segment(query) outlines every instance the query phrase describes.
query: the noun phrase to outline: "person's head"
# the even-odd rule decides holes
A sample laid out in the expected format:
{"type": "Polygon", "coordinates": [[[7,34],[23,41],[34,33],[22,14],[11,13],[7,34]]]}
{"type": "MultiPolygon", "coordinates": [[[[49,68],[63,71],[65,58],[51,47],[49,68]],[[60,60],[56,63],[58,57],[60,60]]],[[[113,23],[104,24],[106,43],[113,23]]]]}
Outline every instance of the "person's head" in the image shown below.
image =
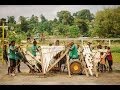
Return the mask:
{"type": "Polygon", "coordinates": [[[104,46],[105,49],[107,49],[107,46],[104,46]]]}
{"type": "Polygon", "coordinates": [[[54,43],[49,43],[49,46],[52,46],[53,44],[54,43]]]}
{"type": "Polygon", "coordinates": [[[92,43],[91,42],[87,42],[87,45],[91,45],[92,43]]]}
{"type": "Polygon", "coordinates": [[[55,45],[59,45],[59,40],[56,40],[55,45]]]}
{"type": "Polygon", "coordinates": [[[70,42],[71,46],[75,43],[73,41],[70,42]]]}
{"type": "Polygon", "coordinates": [[[91,42],[87,42],[87,45],[90,47],[92,43],[91,42]]]}
{"type": "Polygon", "coordinates": [[[33,45],[37,45],[37,42],[35,41],[33,41],[33,45]]]}
{"type": "Polygon", "coordinates": [[[100,55],[103,55],[103,52],[100,52],[100,55]]]}
{"type": "Polygon", "coordinates": [[[7,47],[7,45],[4,45],[4,49],[8,48],[7,47]]]}
{"type": "Polygon", "coordinates": [[[10,42],[12,43],[10,45],[14,46],[15,45],[15,41],[14,40],[10,42]]]}
{"type": "Polygon", "coordinates": [[[98,49],[102,49],[102,45],[98,45],[97,48],[98,49]]]}
{"type": "Polygon", "coordinates": [[[110,47],[107,47],[108,50],[110,50],[110,47]]]}

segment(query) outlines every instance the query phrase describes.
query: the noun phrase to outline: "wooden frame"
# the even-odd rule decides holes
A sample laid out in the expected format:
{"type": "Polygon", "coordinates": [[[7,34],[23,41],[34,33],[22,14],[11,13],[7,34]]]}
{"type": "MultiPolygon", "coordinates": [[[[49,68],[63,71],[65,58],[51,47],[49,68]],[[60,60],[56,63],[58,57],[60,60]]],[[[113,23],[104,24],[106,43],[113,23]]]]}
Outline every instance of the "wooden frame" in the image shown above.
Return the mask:
{"type": "Polygon", "coordinates": [[[42,69],[43,75],[44,75],[52,69],[66,54],[67,61],[67,65],[69,78],[70,77],[71,77],[70,67],[69,62],[69,58],[68,51],[69,53],[69,48],[67,49],[66,50],[63,54],[62,52],[61,56],[49,67],[48,68],[46,73],[43,72],[43,61],[42,52],[39,53],[41,53],[41,57],[42,69]]]}

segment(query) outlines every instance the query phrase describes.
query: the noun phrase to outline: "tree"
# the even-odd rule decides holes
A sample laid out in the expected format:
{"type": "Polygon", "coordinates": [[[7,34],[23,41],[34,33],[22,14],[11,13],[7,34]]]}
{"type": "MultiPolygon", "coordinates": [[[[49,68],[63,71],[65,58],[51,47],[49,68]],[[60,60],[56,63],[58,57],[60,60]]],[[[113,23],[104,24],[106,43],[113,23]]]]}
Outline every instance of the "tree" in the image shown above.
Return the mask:
{"type": "Polygon", "coordinates": [[[69,32],[68,33],[69,37],[74,38],[78,37],[80,34],[79,27],[74,25],[73,25],[69,27],[69,32]]]}
{"type": "Polygon", "coordinates": [[[21,23],[20,25],[21,31],[27,32],[29,29],[29,24],[26,17],[22,16],[20,16],[19,19],[21,23]]]}
{"type": "Polygon", "coordinates": [[[85,20],[89,20],[90,21],[94,19],[94,15],[91,13],[89,9],[84,9],[82,10],[77,12],[72,15],[76,17],[74,18],[77,18],[85,20]]]}
{"type": "Polygon", "coordinates": [[[7,16],[8,20],[8,23],[16,24],[15,17],[13,16],[7,16]]]}
{"type": "Polygon", "coordinates": [[[96,34],[100,37],[120,37],[120,7],[116,8],[107,8],[102,11],[97,12],[95,19],[95,23],[94,28],[95,26],[94,30],[95,28],[95,34],[96,34]]]}
{"type": "Polygon", "coordinates": [[[57,16],[59,19],[60,23],[64,24],[65,25],[72,25],[73,18],[70,12],[68,11],[59,11],[61,12],[57,12],[57,16]]]}
{"type": "Polygon", "coordinates": [[[43,22],[47,21],[47,20],[41,13],[40,18],[42,23],[43,22]]]}
{"type": "Polygon", "coordinates": [[[87,36],[88,30],[88,26],[85,21],[81,19],[76,18],[74,19],[74,23],[78,28],[79,26],[79,30],[81,34],[82,35],[87,36]]]}
{"type": "Polygon", "coordinates": [[[14,16],[7,16],[8,22],[8,30],[11,30],[16,27],[16,23],[15,18],[14,16]]]}

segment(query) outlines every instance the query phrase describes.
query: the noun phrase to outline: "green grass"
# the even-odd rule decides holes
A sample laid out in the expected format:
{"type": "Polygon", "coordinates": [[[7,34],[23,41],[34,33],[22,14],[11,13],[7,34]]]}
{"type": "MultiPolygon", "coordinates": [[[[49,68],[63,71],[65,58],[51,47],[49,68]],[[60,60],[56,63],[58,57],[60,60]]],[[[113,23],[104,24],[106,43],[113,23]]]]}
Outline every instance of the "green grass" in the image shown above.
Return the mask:
{"type": "Polygon", "coordinates": [[[113,59],[113,63],[114,62],[120,63],[120,53],[117,53],[113,52],[112,55],[113,59]]]}
{"type": "Polygon", "coordinates": [[[111,48],[111,52],[120,53],[120,46],[112,46],[111,48]]]}
{"type": "Polygon", "coordinates": [[[120,63],[120,46],[118,45],[113,45],[111,48],[111,50],[113,58],[113,62],[115,62],[120,63]]]}

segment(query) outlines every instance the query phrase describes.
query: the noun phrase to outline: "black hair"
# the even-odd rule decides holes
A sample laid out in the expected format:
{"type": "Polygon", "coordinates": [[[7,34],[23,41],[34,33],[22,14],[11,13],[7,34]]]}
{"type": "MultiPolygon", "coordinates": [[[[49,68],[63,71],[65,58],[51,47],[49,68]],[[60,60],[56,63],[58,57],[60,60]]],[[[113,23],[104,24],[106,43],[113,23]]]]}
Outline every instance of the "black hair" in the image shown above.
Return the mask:
{"type": "Polygon", "coordinates": [[[103,52],[100,52],[100,55],[103,55],[103,52]]]}
{"type": "Polygon", "coordinates": [[[107,46],[104,46],[105,49],[107,49],[107,46]]]}
{"type": "Polygon", "coordinates": [[[110,49],[110,47],[107,48],[110,49]]]}
{"type": "Polygon", "coordinates": [[[16,41],[12,40],[11,43],[15,42],[16,41]]]}
{"type": "Polygon", "coordinates": [[[98,45],[97,48],[98,49],[102,49],[102,45],[98,45]]]}
{"type": "Polygon", "coordinates": [[[37,44],[37,42],[35,41],[33,41],[33,44],[37,44]]]}

